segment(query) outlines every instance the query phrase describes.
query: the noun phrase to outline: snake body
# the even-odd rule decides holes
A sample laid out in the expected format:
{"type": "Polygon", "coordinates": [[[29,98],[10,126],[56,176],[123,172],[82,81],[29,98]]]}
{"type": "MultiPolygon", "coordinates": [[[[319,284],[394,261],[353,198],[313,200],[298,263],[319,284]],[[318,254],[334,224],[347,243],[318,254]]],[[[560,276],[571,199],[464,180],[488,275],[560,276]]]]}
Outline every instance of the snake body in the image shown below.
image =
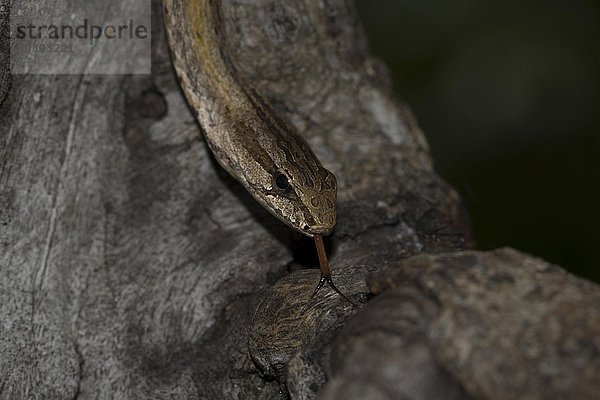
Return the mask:
{"type": "Polygon", "coordinates": [[[166,25],[173,61],[182,89],[202,128],[209,147],[220,165],[232,176],[265,208],[276,217],[294,229],[310,236],[329,234],[336,223],[336,206],[337,186],[335,176],[324,168],[307,143],[292,126],[278,117],[274,111],[237,73],[229,59],[222,31],[220,0],[163,0],[166,25]]]}

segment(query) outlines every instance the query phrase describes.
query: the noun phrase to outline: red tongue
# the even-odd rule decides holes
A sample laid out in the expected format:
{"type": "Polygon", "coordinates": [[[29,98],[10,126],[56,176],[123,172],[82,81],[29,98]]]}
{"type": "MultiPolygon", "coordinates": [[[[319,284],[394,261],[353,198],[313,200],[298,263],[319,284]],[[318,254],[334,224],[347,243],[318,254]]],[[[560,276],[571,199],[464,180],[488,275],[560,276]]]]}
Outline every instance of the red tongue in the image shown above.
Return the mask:
{"type": "Polygon", "coordinates": [[[316,245],[322,276],[329,278],[331,277],[331,274],[323,242],[322,235],[314,234],[314,240],[316,245]]]}
{"type": "MultiPolygon", "coordinates": [[[[311,298],[312,299],[322,286],[326,283],[338,294],[354,306],[357,305],[353,302],[338,289],[334,283],[333,283],[324,245],[322,235],[314,234],[314,240],[316,245],[320,266],[321,274],[321,278],[312,295],[311,298]]],[[[300,313],[303,313],[309,303],[307,302],[300,313]]]]}

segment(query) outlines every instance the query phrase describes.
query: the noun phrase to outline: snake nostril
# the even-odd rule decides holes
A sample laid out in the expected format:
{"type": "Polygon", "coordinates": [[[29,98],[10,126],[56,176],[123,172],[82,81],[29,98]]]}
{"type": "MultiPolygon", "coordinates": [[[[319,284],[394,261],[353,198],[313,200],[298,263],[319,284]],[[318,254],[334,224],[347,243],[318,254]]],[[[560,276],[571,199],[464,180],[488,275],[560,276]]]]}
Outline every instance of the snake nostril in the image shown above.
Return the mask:
{"type": "Polygon", "coordinates": [[[310,201],[312,205],[312,206],[317,207],[320,205],[320,202],[318,198],[316,197],[312,197],[310,201]]]}
{"type": "Polygon", "coordinates": [[[309,226],[307,225],[305,225],[301,228],[306,231],[309,229],[309,226]]]}

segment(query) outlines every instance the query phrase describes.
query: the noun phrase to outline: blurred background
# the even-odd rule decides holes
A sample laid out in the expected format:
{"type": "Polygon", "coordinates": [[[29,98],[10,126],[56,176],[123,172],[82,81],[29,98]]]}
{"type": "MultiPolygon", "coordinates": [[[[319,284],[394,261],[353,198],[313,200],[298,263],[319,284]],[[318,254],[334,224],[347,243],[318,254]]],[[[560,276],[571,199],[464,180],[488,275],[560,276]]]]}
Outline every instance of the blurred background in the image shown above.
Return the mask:
{"type": "Polygon", "coordinates": [[[355,4],[368,35],[372,53],[382,59],[391,70],[397,95],[410,105],[430,144],[437,171],[460,192],[471,214],[478,249],[490,249],[508,245],[558,264],[578,275],[600,282],[600,2],[589,0],[532,0],[510,1],[464,0],[355,0],[355,4]]]}

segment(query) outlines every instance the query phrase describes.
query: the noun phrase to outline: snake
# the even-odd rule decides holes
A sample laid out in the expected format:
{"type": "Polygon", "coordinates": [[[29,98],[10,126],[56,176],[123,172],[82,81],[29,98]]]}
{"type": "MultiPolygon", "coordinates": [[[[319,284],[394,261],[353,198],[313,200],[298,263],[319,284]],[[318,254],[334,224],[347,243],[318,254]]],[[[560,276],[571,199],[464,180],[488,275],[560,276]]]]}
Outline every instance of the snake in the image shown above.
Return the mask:
{"type": "Polygon", "coordinates": [[[323,166],[307,142],[292,125],[279,116],[274,110],[237,71],[229,56],[223,30],[224,26],[220,0],[163,0],[163,12],[172,61],[181,87],[187,101],[201,127],[207,144],[215,159],[233,178],[239,182],[254,199],[272,215],[296,231],[314,238],[321,268],[321,278],[314,292],[313,297],[325,282],[336,292],[352,303],[333,283],[323,244],[323,236],[330,234],[336,223],[337,180],[334,174],[323,166]]]}

